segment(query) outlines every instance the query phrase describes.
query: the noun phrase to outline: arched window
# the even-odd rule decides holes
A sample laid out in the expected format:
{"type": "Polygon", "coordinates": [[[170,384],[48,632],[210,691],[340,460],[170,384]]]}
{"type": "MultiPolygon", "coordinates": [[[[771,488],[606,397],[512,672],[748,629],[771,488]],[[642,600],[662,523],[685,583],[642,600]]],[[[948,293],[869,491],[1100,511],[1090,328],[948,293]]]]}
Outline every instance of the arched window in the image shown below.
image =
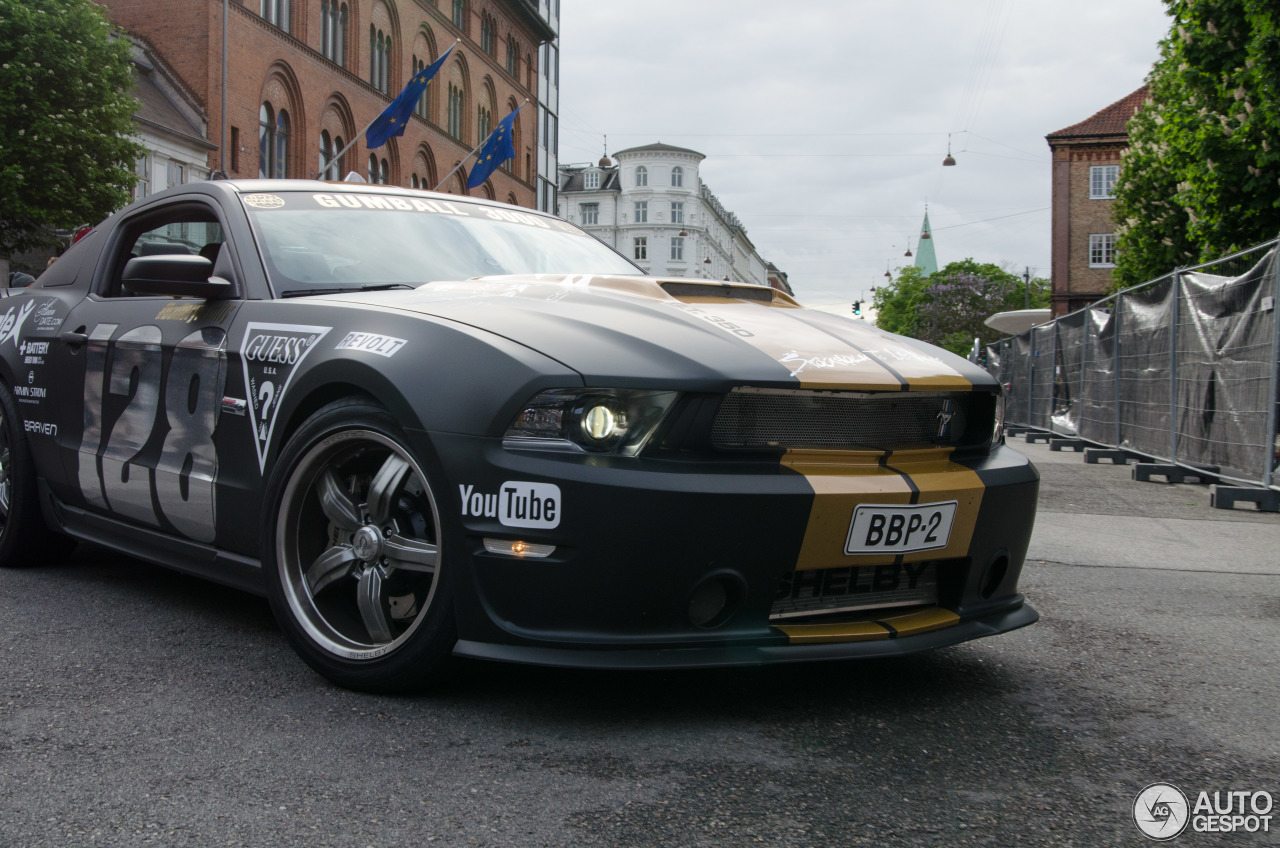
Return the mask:
{"type": "Polygon", "coordinates": [[[487,139],[492,129],[492,114],[484,105],[478,106],[477,143],[480,143],[487,139]]]}
{"type": "Polygon", "coordinates": [[[287,178],[287,160],[289,121],[287,112],[283,109],[276,112],[268,101],[260,106],[259,151],[259,178],[287,178]]]}
{"type": "MultiPolygon", "coordinates": [[[[428,119],[428,93],[427,89],[431,86],[429,82],[427,87],[425,87],[414,107],[414,113],[425,120],[428,119]]],[[[412,66],[415,74],[426,67],[426,62],[415,55],[412,58],[412,66]]]]}
{"type": "Polygon", "coordinates": [[[341,136],[330,137],[328,131],[322,131],[320,143],[320,162],[319,179],[338,181],[342,178],[342,158],[333,158],[343,150],[346,144],[341,136]]]}
{"type": "Polygon", "coordinates": [[[481,17],[481,50],[492,57],[495,51],[496,31],[496,23],[490,15],[486,13],[481,17]]]}
{"type": "Polygon", "coordinates": [[[635,173],[635,183],[637,187],[644,187],[648,185],[647,170],[646,166],[637,166],[635,173]]]}
{"type": "Polygon", "coordinates": [[[448,94],[448,120],[447,130],[450,136],[461,141],[462,135],[462,129],[463,91],[457,86],[450,83],[448,94]]]}
{"type": "Polygon", "coordinates": [[[507,73],[516,78],[518,72],[519,52],[518,44],[514,37],[508,37],[506,45],[506,67],[507,73]]]}
{"type": "Polygon", "coordinates": [[[389,73],[391,46],[391,38],[371,23],[370,28],[370,84],[383,93],[388,93],[389,73]]]}
{"type": "Polygon", "coordinates": [[[289,32],[290,0],[260,0],[260,14],[264,19],[285,32],[289,32]]]}
{"type": "Polygon", "coordinates": [[[371,184],[380,184],[385,185],[389,184],[389,166],[386,158],[379,159],[375,154],[370,153],[368,163],[368,182],[371,184]]]}
{"type": "Polygon", "coordinates": [[[344,65],[345,44],[348,16],[348,5],[334,0],[321,0],[321,52],[328,59],[340,65],[344,65]]]}
{"type": "Polygon", "coordinates": [[[452,13],[451,17],[453,25],[465,33],[467,31],[466,22],[466,4],[465,0],[453,0],[452,5],[452,13]]]}
{"type": "Polygon", "coordinates": [[[683,187],[683,169],[679,166],[677,166],[672,168],[671,177],[671,185],[674,187],[683,187]]]}
{"type": "Polygon", "coordinates": [[[420,181],[419,177],[416,173],[411,175],[411,188],[416,189],[422,189],[423,187],[420,181]]]}

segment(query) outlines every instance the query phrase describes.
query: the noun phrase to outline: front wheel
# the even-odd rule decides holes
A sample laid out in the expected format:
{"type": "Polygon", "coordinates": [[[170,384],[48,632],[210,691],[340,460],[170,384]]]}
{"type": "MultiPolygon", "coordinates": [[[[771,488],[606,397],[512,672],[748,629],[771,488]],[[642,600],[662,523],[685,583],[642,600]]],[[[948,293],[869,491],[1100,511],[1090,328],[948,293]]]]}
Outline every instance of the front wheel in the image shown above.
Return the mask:
{"type": "Polygon", "coordinates": [[[263,557],[272,609],[295,649],[318,672],[341,686],[372,692],[416,691],[427,685],[451,651],[456,638],[449,574],[445,561],[438,502],[424,470],[408,448],[402,431],[386,411],[365,401],[340,401],[319,411],[300,428],[283,449],[269,486],[263,557]]]}

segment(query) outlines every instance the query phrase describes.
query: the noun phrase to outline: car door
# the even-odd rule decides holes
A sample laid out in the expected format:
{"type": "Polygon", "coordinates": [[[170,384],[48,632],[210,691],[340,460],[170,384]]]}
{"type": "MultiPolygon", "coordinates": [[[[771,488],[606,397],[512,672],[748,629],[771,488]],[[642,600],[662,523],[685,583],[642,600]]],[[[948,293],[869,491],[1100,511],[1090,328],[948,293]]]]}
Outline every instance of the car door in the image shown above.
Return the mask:
{"type": "Polygon", "coordinates": [[[63,433],[81,433],[64,445],[71,449],[70,482],[78,493],[78,507],[204,543],[216,543],[216,509],[219,460],[214,441],[227,374],[227,334],[241,303],[238,291],[229,300],[131,294],[122,282],[128,261],[137,256],[200,255],[213,261],[212,267],[228,274],[230,248],[221,209],[209,198],[189,196],[142,208],[117,225],[103,255],[93,291],[68,314],[61,339],[71,352],[73,386],[82,376],[81,402],[63,404],[63,433]]]}

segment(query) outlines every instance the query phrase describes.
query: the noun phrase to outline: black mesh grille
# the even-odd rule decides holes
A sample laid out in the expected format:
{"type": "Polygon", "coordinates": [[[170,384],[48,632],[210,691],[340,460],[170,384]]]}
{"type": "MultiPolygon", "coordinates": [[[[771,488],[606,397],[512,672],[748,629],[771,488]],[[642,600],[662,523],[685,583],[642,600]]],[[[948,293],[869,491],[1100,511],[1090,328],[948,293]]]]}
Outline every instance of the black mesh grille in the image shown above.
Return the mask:
{"type": "Polygon", "coordinates": [[[726,396],[713,423],[712,442],[715,448],[733,450],[772,449],[895,449],[960,444],[965,437],[972,404],[970,393],[864,393],[801,391],[737,390],[726,396]]]}

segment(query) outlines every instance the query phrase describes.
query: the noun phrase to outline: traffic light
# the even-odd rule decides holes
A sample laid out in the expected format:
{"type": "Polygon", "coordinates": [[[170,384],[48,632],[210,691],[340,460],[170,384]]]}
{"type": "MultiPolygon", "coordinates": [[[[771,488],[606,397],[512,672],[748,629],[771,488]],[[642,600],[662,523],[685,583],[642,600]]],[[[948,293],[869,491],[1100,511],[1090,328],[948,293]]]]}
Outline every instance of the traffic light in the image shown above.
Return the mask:
{"type": "Polygon", "coordinates": [[[861,315],[862,300],[855,300],[852,305],[852,311],[854,315],[861,315]]]}

